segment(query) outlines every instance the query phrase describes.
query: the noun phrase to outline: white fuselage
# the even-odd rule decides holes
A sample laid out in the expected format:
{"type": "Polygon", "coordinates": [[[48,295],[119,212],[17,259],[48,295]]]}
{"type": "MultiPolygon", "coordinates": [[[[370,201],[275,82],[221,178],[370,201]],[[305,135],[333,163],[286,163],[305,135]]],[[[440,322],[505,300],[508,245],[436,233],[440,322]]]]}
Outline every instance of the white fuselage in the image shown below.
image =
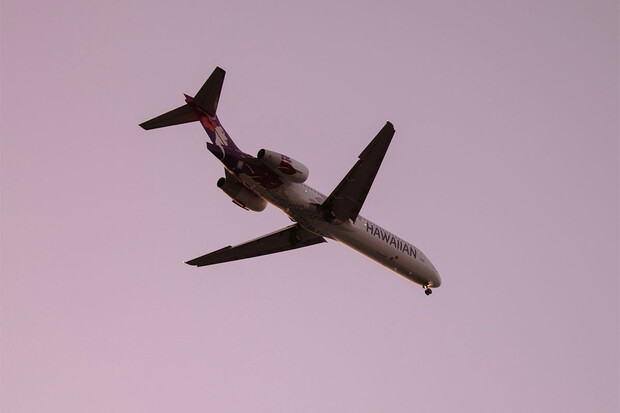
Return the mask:
{"type": "Polygon", "coordinates": [[[258,195],[281,210],[307,230],[319,235],[342,243],[415,283],[428,287],[440,287],[441,279],[436,269],[422,251],[362,216],[358,216],[355,222],[348,220],[343,222],[331,221],[327,222],[318,207],[327,197],[307,185],[285,181],[281,186],[275,189],[266,189],[248,175],[240,174],[238,176],[246,186],[258,195]]]}

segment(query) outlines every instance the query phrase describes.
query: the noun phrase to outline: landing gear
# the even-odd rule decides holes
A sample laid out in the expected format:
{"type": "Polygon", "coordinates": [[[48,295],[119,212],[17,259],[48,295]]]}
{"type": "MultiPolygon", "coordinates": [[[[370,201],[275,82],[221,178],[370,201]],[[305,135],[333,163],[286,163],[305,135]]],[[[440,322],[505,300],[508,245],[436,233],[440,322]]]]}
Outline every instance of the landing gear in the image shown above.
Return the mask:
{"type": "Polygon", "coordinates": [[[431,288],[428,287],[428,285],[425,285],[423,286],[425,294],[428,296],[432,294],[432,292],[431,288]]]}

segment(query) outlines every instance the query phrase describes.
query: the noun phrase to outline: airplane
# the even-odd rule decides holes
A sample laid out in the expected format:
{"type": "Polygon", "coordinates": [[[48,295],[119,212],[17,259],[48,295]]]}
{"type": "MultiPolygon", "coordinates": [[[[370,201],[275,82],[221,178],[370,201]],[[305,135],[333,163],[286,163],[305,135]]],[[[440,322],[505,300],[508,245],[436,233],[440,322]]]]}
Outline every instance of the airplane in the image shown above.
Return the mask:
{"type": "Polygon", "coordinates": [[[201,123],[211,141],[206,143],[207,149],[224,164],[224,176],[217,181],[217,186],[237,205],[246,210],[260,212],[270,203],[282,211],[295,223],[279,230],[235,246],[228,246],[190,260],[186,264],[199,267],[265,255],[323,243],[328,239],[342,243],[409,280],[422,286],[427,297],[432,293],[432,289],[441,286],[441,278],[436,268],[421,250],[359,214],[394,134],[395,130],[392,123],[388,121],[360,155],[356,163],[331,193],[327,197],[304,183],[310,173],[306,166],[290,157],[268,149],[260,149],[255,157],[240,150],[223,127],[216,113],[226,71],[217,66],[194,97],[185,95],[185,104],[141,124],[142,129],[147,130],[197,121],[201,123]]]}

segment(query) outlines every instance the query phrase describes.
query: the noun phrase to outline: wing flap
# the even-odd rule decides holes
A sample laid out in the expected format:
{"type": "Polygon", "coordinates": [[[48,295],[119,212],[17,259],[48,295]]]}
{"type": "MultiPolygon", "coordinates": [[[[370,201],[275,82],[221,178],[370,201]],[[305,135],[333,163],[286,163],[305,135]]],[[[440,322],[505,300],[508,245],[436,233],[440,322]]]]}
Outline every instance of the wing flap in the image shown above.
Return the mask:
{"type": "Polygon", "coordinates": [[[236,246],[228,246],[218,250],[186,262],[186,264],[200,267],[203,266],[249,258],[290,250],[325,242],[325,239],[304,229],[297,224],[295,224],[266,235],[236,246]]]}
{"type": "Polygon", "coordinates": [[[336,219],[342,221],[349,219],[355,221],[371,187],[380,166],[391,141],[395,131],[392,123],[388,121],[386,124],[360,155],[359,159],[356,163],[325,201],[322,205],[322,209],[328,212],[332,219],[336,219]]]}

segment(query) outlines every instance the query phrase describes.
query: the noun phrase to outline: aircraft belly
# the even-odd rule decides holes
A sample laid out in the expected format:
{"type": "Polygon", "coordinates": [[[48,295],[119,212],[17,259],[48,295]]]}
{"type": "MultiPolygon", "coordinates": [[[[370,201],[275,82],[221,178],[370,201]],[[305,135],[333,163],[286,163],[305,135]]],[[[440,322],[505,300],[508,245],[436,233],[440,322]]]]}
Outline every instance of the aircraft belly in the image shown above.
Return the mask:
{"type": "Polygon", "coordinates": [[[409,280],[421,285],[426,285],[431,284],[434,277],[430,268],[418,259],[409,255],[389,244],[375,237],[357,225],[349,224],[344,224],[334,228],[328,236],[342,243],[409,280]]]}
{"type": "Polygon", "coordinates": [[[325,236],[324,231],[319,230],[320,224],[322,217],[321,213],[311,201],[301,185],[286,183],[277,188],[272,189],[268,189],[262,186],[247,175],[242,175],[241,178],[246,185],[259,196],[284,212],[292,220],[298,223],[306,229],[318,235],[325,236]]]}

